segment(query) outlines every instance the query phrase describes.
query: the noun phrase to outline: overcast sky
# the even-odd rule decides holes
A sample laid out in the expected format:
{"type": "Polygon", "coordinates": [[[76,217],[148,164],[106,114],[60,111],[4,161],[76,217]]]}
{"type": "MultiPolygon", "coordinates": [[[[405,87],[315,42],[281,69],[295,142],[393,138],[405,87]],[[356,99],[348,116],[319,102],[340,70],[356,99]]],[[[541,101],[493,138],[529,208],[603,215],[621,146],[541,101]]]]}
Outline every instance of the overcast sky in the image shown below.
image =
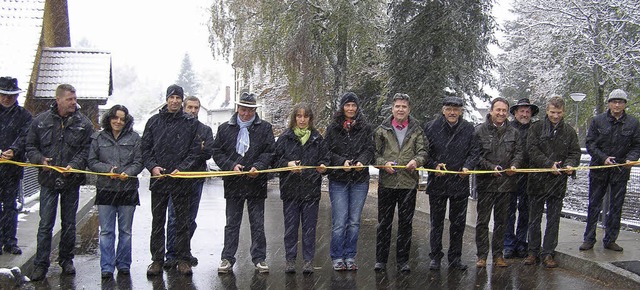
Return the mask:
{"type": "Polygon", "coordinates": [[[222,85],[233,87],[233,75],[230,65],[222,61],[213,61],[208,44],[208,30],[206,24],[209,18],[208,11],[210,0],[192,0],[170,1],[144,0],[68,0],[72,47],[85,40],[94,48],[107,50],[112,53],[113,67],[128,66],[134,67],[142,79],[156,80],[168,86],[176,80],[184,54],[189,52],[195,71],[219,71],[222,85]]]}

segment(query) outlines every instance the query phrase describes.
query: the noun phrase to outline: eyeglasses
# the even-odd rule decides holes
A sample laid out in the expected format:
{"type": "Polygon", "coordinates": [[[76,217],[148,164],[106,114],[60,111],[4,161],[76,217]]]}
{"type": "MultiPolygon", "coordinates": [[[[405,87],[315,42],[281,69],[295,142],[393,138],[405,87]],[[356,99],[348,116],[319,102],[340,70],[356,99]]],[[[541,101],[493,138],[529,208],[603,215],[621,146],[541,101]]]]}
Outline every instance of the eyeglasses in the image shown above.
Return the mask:
{"type": "Polygon", "coordinates": [[[612,100],[609,102],[617,105],[626,104],[626,101],[622,100],[612,100]]]}

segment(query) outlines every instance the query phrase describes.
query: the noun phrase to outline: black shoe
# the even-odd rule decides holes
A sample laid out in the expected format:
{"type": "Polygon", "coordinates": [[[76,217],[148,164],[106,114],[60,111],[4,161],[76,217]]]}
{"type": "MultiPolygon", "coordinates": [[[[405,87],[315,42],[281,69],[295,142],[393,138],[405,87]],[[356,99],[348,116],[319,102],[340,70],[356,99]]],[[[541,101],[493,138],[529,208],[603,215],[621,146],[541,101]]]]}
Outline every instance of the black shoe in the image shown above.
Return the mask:
{"type": "Polygon", "coordinates": [[[604,248],[607,249],[620,252],[621,251],[623,251],[623,248],[616,243],[615,242],[611,242],[611,243],[606,244],[605,243],[604,248]]]}
{"type": "Polygon", "coordinates": [[[385,271],[386,267],[386,263],[380,262],[376,262],[374,266],[374,271],[378,272],[383,271],[385,271]]]}
{"type": "Polygon", "coordinates": [[[468,266],[464,264],[463,264],[459,261],[454,261],[449,264],[449,269],[460,270],[462,271],[467,270],[468,266]]]}
{"type": "Polygon", "coordinates": [[[402,263],[404,264],[399,264],[397,267],[398,271],[400,272],[404,272],[406,273],[411,271],[410,267],[408,263],[402,263]]]}
{"type": "Polygon", "coordinates": [[[31,278],[30,276],[31,281],[40,281],[45,279],[48,271],[48,269],[42,266],[36,266],[32,273],[31,278]]]}
{"type": "Polygon", "coordinates": [[[74,275],[76,274],[76,270],[75,268],[72,260],[66,260],[68,261],[61,262],[60,265],[62,269],[62,274],[65,275],[74,275]]]}
{"type": "Polygon", "coordinates": [[[515,257],[515,251],[511,249],[505,249],[504,252],[503,257],[506,259],[511,259],[515,257]]]}
{"type": "Polygon", "coordinates": [[[163,265],[164,270],[170,270],[176,268],[176,267],[178,264],[178,260],[176,259],[169,259],[165,261],[163,265]]]}
{"type": "Polygon", "coordinates": [[[526,258],[528,256],[528,252],[526,248],[522,248],[524,249],[518,249],[516,252],[516,257],[519,258],[526,258]]]}
{"type": "Polygon", "coordinates": [[[113,278],[113,274],[112,272],[104,271],[105,272],[101,272],[101,279],[106,280],[111,279],[113,278]]]}
{"type": "MultiPolygon", "coordinates": [[[[15,255],[21,255],[22,253],[22,252],[21,248],[16,245],[8,246],[5,245],[3,248],[4,252],[9,253],[15,255]]],[[[2,252],[1,250],[0,253],[2,252]]]]}
{"type": "Polygon", "coordinates": [[[432,259],[429,265],[429,269],[432,270],[440,270],[441,265],[441,261],[438,259],[432,259]]]}
{"type": "Polygon", "coordinates": [[[126,268],[121,268],[123,269],[118,269],[118,275],[130,275],[130,269],[126,268]]]}
{"type": "Polygon", "coordinates": [[[581,246],[579,248],[580,252],[581,251],[591,250],[593,248],[594,244],[595,243],[588,242],[584,241],[586,242],[583,242],[581,246]]]}

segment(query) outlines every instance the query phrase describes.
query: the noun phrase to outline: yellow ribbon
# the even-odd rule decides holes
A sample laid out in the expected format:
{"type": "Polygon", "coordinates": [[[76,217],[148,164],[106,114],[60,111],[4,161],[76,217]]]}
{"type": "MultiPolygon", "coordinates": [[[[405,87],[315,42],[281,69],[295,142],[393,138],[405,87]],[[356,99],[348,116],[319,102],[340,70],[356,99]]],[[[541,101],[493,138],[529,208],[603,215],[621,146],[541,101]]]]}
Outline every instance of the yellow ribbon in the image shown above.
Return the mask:
{"type": "MultiPolygon", "coordinates": [[[[512,170],[508,169],[498,170],[470,170],[466,172],[447,170],[445,165],[444,170],[440,170],[425,168],[417,168],[414,170],[448,174],[486,174],[503,173],[508,171],[512,171],[518,173],[564,172],[565,171],[579,171],[595,169],[601,169],[640,164],[640,160],[631,162],[619,164],[592,166],[577,166],[570,169],[564,168],[553,169],[549,168],[524,168],[512,170]]],[[[250,174],[275,173],[287,171],[310,169],[317,169],[321,166],[294,166],[288,167],[274,168],[252,172],[244,171],[240,172],[236,171],[219,171],[189,172],[183,171],[172,174],[164,174],[157,176],[153,176],[150,178],[160,178],[164,177],[181,178],[203,178],[212,177],[235,176],[250,174]]],[[[54,170],[60,173],[79,173],[122,178],[122,175],[115,173],[101,173],[71,168],[67,170],[65,167],[27,163],[14,161],[5,159],[0,159],[0,164],[11,164],[22,167],[27,167],[46,168],[54,170]]],[[[360,166],[326,166],[325,169],[352,169],[365,168],[369,167],[367,164],[360,166]]],[[[380,169],[385,168],[404,169],[407,167],[402,165],[386,166],[373,166],[380,169]]],[[[135,176],[127,176],[130,178],[138,178],[135,176]]]]}

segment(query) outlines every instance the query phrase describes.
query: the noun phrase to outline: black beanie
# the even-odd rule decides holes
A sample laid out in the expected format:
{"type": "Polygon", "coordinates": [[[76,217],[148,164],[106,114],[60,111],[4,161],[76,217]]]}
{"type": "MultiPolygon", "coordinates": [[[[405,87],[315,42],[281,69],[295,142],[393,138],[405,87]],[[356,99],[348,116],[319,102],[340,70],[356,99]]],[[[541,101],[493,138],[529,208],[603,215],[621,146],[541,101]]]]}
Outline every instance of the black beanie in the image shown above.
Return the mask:
{"type": "Polygon", "coordinates": [[[177,95],[182,99],[184,99],[184,95],[183,88],[175,84],[173,84],[167,88],[167,92],[166,96],[167,100],[171,95],[177,95]]]}
{"type": "Polygon", "coordinates": [[[359,99],[357,95],[355,93],[351,92],[346,92],[342,97],[340,101],[340,105],[339,109],[342,110],[345,104],[349,102],[354,102],[358,107],[359,108],[360,107],[359,103],[359,99]]]}

